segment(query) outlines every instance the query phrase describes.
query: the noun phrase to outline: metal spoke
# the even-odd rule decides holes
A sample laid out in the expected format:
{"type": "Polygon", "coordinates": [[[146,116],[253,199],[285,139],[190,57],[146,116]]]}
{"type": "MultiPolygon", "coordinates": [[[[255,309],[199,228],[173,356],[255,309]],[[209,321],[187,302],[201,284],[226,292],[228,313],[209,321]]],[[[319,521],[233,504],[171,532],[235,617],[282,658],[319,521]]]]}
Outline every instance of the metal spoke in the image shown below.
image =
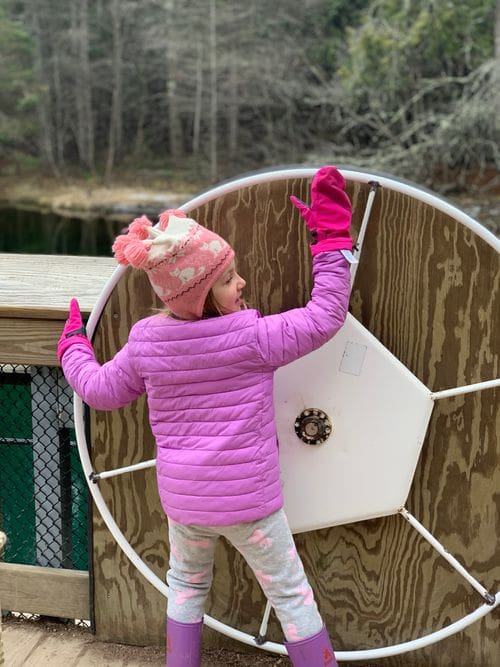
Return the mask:
{"type": "Polygon", "coordinates": [[[264,612],[263,618],[260,626],[259,631],[255,639],[256,644],[260,646],[266,642],[266,637],[268,626],[269,619],[272,608],[272,606],[268,599],[266,601],[266,606],[264,612]]]}
{"type": "Polygon", "coordinates": [[[146,461],[136,464],[134,464],[112,470],[100,472],[99,473],[93,472],[89,475],[89,480],[96,483],[102,479],[104,479],[139,470],[150,468],[156,466],[156,458],[151,460],[146,461]]]}
{"type": "MultiPolygon", "coordinates": [[[[376,192],[379,186],[379,182],[374,181],[369,182],[370,188],[366,205],[358,236],[354,253],[356,260],[359,260],[366,232],[367,227],[370,217],[372,207],[376,192]]],[[[357,262],[351,266],[351,285],[353,285],[359,263],[357,262]]]]}
{"type": "Polygon", "coordinates": [[[500,386],[500,378],[471,384],[431,393],[431,398],[435,400],[461,395],[477,391],[480,391],[500,386]]]}
{"type": "Polygon", "coordinates": [[[491,605],[495,604],[495,596],[482,586],[459,562],[455,557],[451,555],[439,541],[405,508],[401,508],[400,513],[412,526],[459,574],[468,581],[471,586],[480,593],[485,600],[487,604],[491,605]]]}

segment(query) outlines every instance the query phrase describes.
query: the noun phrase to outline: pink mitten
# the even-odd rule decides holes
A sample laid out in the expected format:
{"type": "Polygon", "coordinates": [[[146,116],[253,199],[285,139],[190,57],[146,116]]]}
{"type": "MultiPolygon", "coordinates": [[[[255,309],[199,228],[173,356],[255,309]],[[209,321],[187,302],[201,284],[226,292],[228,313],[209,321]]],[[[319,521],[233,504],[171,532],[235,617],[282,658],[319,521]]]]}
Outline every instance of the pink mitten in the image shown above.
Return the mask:
{"type": "Polygon", "coordinates": [[[69,347],[75,344],[82,344],[93,350],[92,343],[87,339],[85,328],[83,325],[81,314],[77,300],[74,297],[70,302],[69,315],[58,343],[57,350],[58,359],[60,363],[64,354],[69,347]]]}
{"type": "Polygon", "coordinates": [[[309,207],[293,195],[289,198],[298,209],[312,235],[311,250],[313,255],[326,251],[343,249],[352,250],[352,239],[349,232],[352,214],[352,209],[350,201],[345,191],[345,181],[341,173],[334,166],[325,166],[318,170],[313,178],[311,186],[311,206],[309,207]]]}

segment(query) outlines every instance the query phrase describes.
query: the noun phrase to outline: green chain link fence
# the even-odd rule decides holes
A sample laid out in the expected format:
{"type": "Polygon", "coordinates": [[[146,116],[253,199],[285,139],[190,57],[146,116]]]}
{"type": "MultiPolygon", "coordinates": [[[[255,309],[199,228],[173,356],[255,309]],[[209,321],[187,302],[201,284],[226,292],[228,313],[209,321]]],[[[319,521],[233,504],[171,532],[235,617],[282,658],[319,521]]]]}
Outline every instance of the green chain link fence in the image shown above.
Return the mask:
{"type": "Polygon", "coordinates": [[[2,558],[4,562],[83,570],[88,570],[88,492],[75,441],[72,413],[72,393],[59,368],[0,364],[0,529],[6,533],[8,539],[2,558]]]}

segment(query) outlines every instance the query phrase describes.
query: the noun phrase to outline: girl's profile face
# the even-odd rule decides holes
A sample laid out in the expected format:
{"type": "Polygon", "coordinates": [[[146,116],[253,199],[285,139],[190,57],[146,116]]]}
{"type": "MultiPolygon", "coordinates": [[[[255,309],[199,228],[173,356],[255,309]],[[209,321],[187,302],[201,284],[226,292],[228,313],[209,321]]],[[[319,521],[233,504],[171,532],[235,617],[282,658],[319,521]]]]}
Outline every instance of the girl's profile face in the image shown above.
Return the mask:
{"type": "Polygon", "coordinates": [[[212,288],[213,297],[221,314],[227,314],[239,311],[244,307],[244,302],[242,298],[242,292],[247,282],[237,274],[234,261],[233,261],[215,283],[212,288]]]}

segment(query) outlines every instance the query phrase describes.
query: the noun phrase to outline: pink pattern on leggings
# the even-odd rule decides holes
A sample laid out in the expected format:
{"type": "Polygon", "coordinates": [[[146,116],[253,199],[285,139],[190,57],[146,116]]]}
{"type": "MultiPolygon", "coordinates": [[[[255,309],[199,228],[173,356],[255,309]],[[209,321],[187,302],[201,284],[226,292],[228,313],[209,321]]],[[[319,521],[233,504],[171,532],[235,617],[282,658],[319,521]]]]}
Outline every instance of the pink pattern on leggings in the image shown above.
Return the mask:
{"type": "Polygon", "coordinates": [[[207,575],[209,571],[205,570],[188,576],[188,579],[189,583],[194,584],[199,584],[207,575]]]}
{"type": "Polygon", "coordinates": [[[259,529],[255,529],[254,531],[248,540],[248,544],[257,544],[264,548],[269,547],[274,543],[271,538],[265,536],[264,532],[259,529]]]}
{"type": "Polygon", "coordinates": [[[197,594],[196,590],[192,589],[188,589],[184,591],[177,591],[175,597],[175,602],[180,605],[184,604],[186,601],[197,594]]]}
{"type": "Polygon", "coordinates": [[[270,583],[274,580],[273,579],[270,575],[266,575],[262,570],[255,570],[255,575],[259,582],[262,586],[266,583],[270,583]]]}
{"type": "Polygon", "coordinates": [[[295,624],[289,623],[288,625],[287,623],[286,633],[286,637],[287,641],[292,642],[299,641],[303,639],[297,632],[297,628],[295,624]]]}
{"type": "Polygon", "coordinates": [[[186,538],[185,541],[187,545],[197,548],[206,549],[210,548],[211,544],[212,544],[211,540],[207,539],[201,539],[195,540],[186,538]]]}

